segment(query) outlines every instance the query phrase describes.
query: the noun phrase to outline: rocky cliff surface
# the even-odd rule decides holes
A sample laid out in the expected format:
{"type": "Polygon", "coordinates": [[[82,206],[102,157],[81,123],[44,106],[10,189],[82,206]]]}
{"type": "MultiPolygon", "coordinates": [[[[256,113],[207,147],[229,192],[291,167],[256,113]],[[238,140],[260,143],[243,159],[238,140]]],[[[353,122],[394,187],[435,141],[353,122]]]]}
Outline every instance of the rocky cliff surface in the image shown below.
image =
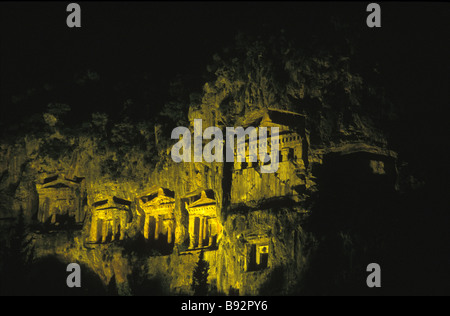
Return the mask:
{"type": "MultiPolygon", "coordinates": [[[[301,57],[290,47],[276,47],[282,52],[275,66],[267,48],[257,41],[248,47],[240,41],[233,58],[214,56],[216,64],[208,69],[215,75],[215,80],[204,85],[202,97],[188,107],[185,118],[172,111],[169,103],[166,115],[176,116],[177,122],[189,122],[192,134],[195,119],[203,119],[203,128],[215,126],[224,131],[227,126],[279,127],[279,166],[275,173],[261,173],[262,162],[174,162],[170,157],[173,140],[162,134],[171,125],[132,123],[128,119],[109,123],[105,114],[93,113],[92,120],[74,132],[64,126],[58,114],[68,110],[63,106],[53,105],[38,119],[43,129],[40,133],[25,133],[0,146],[0,216],[3,229],[2,244],[9,246],[15,220],[22,211],[32,245],[35,263],[52,256],[65,263],[77,262],[99,278],[104,289],[124,295],[135,294],[192,294],[192,273],[201,250],[210,265],[208,278],[210,293],[251,295],[266,294],[276,295],[300,293],[315,254],[323,238],[312,231],[310,216],[317,209],[323,211],[321,202],[324,198],[332,200],[328,190],[329,181],[345,178],[354,185],[373,189],[384,188],[382,194],[394,192],[397,183],[396,154],[389,149],[385,136],[364,106],[363,81],[358,74],[349,72],[349,57],[301,57]],[[159,197],[164,198],[165,191],[174,193],[174,206],[149,204],[147,216],[141,206],[159,197]],[[348,170],[341,175],[332,170],[348,170]],[[282,79],[277,69],[285,72],[282,79]]],[[[258,145],[245,140],[245,150],[258,145]]],[[[341,232],[342,241],[348,236],[341,232]]]]}

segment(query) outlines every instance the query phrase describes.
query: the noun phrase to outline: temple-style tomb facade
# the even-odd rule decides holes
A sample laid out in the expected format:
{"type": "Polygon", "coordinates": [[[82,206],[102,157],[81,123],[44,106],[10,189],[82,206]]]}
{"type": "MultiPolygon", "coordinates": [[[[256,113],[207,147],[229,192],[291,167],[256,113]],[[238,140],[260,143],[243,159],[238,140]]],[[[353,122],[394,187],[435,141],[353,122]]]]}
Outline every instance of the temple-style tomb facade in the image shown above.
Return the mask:
{"type": "Polygon", "coordinates": [[[94,203],[93,203],[90,237],[90,243],[102,243],[111,242],[117,239],[123,240],[125,237],[125,230],[127,226],[131,221],[132,217],[130,207],[132,202],[115,196],[110,198],[102,199],[94,203]]]}
{"type": "Polygon", "coordinates": [[[141,213],[139,215],[144,216],[144,221],[143,234],[146,240],[147,239],[159,240],[161,234],[167,236],[167,244],[171,244],[174,240],[175,228],[175,219],[174,214],[175,204],[174,193],[167,189],[159,188],[156,192],[152,191],[146,193],[138,197],[138,206],[141,213]]]}
{"type": "Polygon", "coordinates": [[[74,220],[74,222],[79,223],[83,221],[85,214],[83,202],[85,198],[83,178],[76,177],[72,179],[66,177],[63,175],[59,174],[54,176],[45,178],[42,182],[35,184],[39,199],[39,208],[37,218],[41,223],[48,223],[55,224],[60,222],[65,217],[74,220]]]}
{"type": "Polygon", "coordinates": [[[185,207],[189,215],[189,248],[191,249],[213,247],[216,245],[218,237],[222,229],[217,217],[217,201],[207,196],[206,192],[202,190],[200,198],[189,204],[185,201],[185,207]]]}

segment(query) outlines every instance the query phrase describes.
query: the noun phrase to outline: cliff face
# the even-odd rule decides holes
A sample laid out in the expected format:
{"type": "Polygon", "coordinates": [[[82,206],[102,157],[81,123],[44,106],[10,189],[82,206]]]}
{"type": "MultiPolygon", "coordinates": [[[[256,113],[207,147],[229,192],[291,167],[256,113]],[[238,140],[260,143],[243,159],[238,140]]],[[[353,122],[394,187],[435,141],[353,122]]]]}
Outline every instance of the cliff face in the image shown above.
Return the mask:
{"type": "MultiPolygon", "coordinates": [[[[15,218],[22,209],[33,241],[35,261],[52,256],[63,262],[78,262],[95,273],[102,281],[105,287],[114,283],[119,294],[191,294],[192,274],[200,251],[205,251],[205,258],[210,264],[209,276],[210,292],[217,293],[249,295],[294,293],[301,282],[314,241],[302,227],[314,203],[314,193],[318,191],[316,169],[331,153],[361,164],[368,170],[367,176],[395,178],[395,155],[386,149],[363,141],[349,142],[343,139],[338,146],[311,144],[309,132],[303,117],[291,112],[274,110],[255,113],[257,127],[268,123],[280,127],[280,162],[276,173],[260,173],[261,163],[215,162],[176,163],[167,159],[151,169],[145,162],[145,152],[133,150],[126,153],[123,160],[105,171],[105,163],[117,162],[116,151],[102,150],[98,138],[85,136],[66,138],[57,133],[51,136],[66,145],[60,152],[43,152],[49,141],[38,138],[27,138],[13,146],[1,145],[1,215],[3,224],[9,226],[7,218],[15,218]],[[172,216],[154,212],[163,208],[161,203],[156,203],[155,197],[164,197],[166,192],[173,192],[172,216]],[[348,154],[371,152],[373,156],[352,158],[348,154]],[[153,202],[146,216],[142,209],[149,201],[153,202]],[[290,117],[292,121],[277,121],[277,115],[290,117]],[[154,292],[148,292],[148,284],[153,284],[154,292]],[[387,168],[386,158],[393,165],[387,168]],[[72,212],[76,199],[77,211],[72,212]]],[[[245,149],[247,153],[252,144],[247,141],[245,149]]],[[[191,114],[191,118],[203,118],[199,115],[191,114]]]]}
{"type": "MultiPolygon", "coordinates": [[[[15,219],[22,213],[34,248],[34,262],[38,263],[53,256],[64,263],[77,262],[97,276],[107,290],[124,294],[192,294],[193,271],[201,251],[210,265],[208,278],[210,294],[300,294],[308,284],[315,284],[310,275],[330,234],[339,239],[346,255],[352,256],[346,245],[360,242],[366,238],[354,233],[352,224],[355,219],[363,219],[366,201],[378,201],[395,191],[397,184],[396,154],[389,149],[384,133],[375,127],[388,111],[381,92],[364,81],[360,74],[354,72],[349,54],[304,51],[281,35],[265,41],[238,36],[235,47],[224,51],[223,56],[214,55],[213,64],[207,67],[213,80],[204,84],[202,95],[185,99],[181,88],[174,102],[168,102],[159,114],[136,118],[145,109],[128,98],[119,114],[112,118],[104,113],[91,112],[92,120],[69,126],[71,108],[67,104],[49,103],[44,113],[34,115],[11,129],[20,132],[0,146],[0,224],[4,232],[1,236],[7,254],[13,247],[15,219]],[[206,128],[214,126],[225,135],[228,127],[242,127],[249,134],[267,129],[269,138],[235,137],[234,161],[219,162],[196,161],[175,163],[170,156],[175,140],[169,138],[172,127],[188,124],[190,135],[195,136],[195,119],[202,119],[202,135],[206,128]],[[266,161],[250,159],[262,146],[269,154],[273,148],[277,158],[266,161]],[[273,172],[262,172],[277,162],[273,172]]],[[[345,259],[343,278],[353,266],[353,261],[345,259]]],[[[201,143],[203,150],[210,142],[205,136],[201,143]]],[[[95,90],[82,90],[87,96],[95,90]]]]}

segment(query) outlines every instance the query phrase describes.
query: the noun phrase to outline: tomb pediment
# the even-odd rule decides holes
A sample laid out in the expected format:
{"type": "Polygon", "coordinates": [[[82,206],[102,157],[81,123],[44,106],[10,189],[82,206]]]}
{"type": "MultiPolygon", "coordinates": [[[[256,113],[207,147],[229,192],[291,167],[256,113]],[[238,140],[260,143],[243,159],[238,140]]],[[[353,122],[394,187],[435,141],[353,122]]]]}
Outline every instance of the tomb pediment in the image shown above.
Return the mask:
{"type": "Polygon", "coordinates": [[[159,188],[157,192],[151,191],[143,195],[138,198],[138,202],[140,207],[145,213],[149,213],[152,215],[154,215],[173,212],[175,205],[175,200],[173,197],[173,192],[167,189],[159,188]]]}
{"type": "Polygon", "coordinates": [[[51,188],[59,189],[64,188],[70,188],[71,186],[65,183],[61,182],[58,183],[50,184],[44,187],[44,189],[51,188]]]}
{"type": "Polygon", "coordinates": [[[36,182],[36,190],[39,196],[39,209],[37,218],[40,222],[45,223],[50,219],[51,223],[54,224],[66,216],[74,218],[76,222],[81,222],[84,217],[84,200],[85,196],[84,187],[82,184],[84,178],[76,177],[73,179],[68,178],[62,174],[58,174],[53,176],[47,177],[36,182]]]}
{"type": "Polygon", "coordinates": [[[186,208],[189,214],[192,215],[198,215],[196,214],[210,216],[216,217],[216,200],[207,197],[205,191],[202,191],[201,196],[201,198],[188,205],[189,204],[186,204],[186,208]]]}
{"type": "Polygon", "coordinates": [[[78,187],[84,179],[85,178],[75,177],[74,179],[70,179],[66,177],[63,175],[56,175],[49,177],[45,178],[42,182],[36,184],[36,186],[37,190],[48,189],[55,189],[74,188],[78,187]]]}
{"type": "Polygon", "coordinates": [[[162,205],[175,203],[175,199],[165,196],[159,196],[147,202],[141,202],[143,206],[148,207],[154,206],[155,207],[162,205]]]}
{"type": "Polygon", "coordinates": [[[74,183],[80,183],[86,178],[75,176],[74,178],[70,178],[68,177],[64,174],[56,174],[56,175],[43,178],[44,179],[40,182],[43,184],[46,184],[60,180],[63,180],[68,181],[74,183]]]}
{"type": "Polygon", "coordinates": [[[99,207],[108,203],[108,202],[107,198],[106,200],[96,201],[98,202],[93,203],[93,205],[91,205],[95,208],[99,207]]]}
{"type": "Polygon", "coordinates": [[[43,180],[43,184],[45,184],[56,181],[57,179],[58,181],[59,175],[55,175],[55,176],[48,177],[43,180]]]}
{"type": "Polygon", "coordinates": [[[120,198],[113,196],[114,197],[94,202],[92,205],[96,210],[111,209],[122,209],[127,208],[131,205],[131,201],[120,198]]]}
{"type": "Polygon", "coordinates": [[[159,188],[157,192],[151,191],[147,193],[140,196],[139,199],[144,205],[155,205],[167,203],[172,203],[176,201],[173,197],[173,193],[169,190],[161,188],[159,188]]]}
{"type": "Polygon", "coordinates": [[[116,197],[117,196],[113,196],[113,201],[115,204],[122,205],[130,206],[132,202],[128,200],[116,197]]]}

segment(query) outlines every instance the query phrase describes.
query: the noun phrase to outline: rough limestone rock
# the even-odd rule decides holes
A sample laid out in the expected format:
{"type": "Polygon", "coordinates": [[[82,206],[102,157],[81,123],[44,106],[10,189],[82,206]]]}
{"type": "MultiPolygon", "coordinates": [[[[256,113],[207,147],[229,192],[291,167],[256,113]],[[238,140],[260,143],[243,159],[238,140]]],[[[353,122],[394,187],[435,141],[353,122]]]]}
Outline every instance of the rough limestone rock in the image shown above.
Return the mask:
{"type": "MultiPolygon", "coordinates": [[[[372,154],[356,159],[369,171],[368,176],[395,177],[395,154],[388,149],[384,138],[369,128],[367,122],[355,115],[352,125],[340,127],[342,136],[330,138],[331,123],[327,117],[321,117],[320,135],[312,135],[318,126],[308,126],[309,118],[294,112],[274,109],[258,109],[237,121],[235,126],[280,127],[280,163],[276,173],[260,173],[261,163],[204,162],[176,163],[168,158],[152,168],[145,161],[145,152],[133,149],[120,157],[112,148],[101,148],[100,139],[87,136],[65,137],[56,132],[52,137],[65,144],[70,150],[48,151],[47,140],[29,137],[14,145],[0,145],[0,214],[2,226],[13,225],[7,218],[16,218],[23,211],[33,241],[35,261],[51,255],[66,263],[76,262],[93,271],[102,281],[105,287],[113,286],[120,295],[147,294],[191,294],[192,273],[201,250],[210,265],[208,280],[211,294],[280,295],[292,293],[300,282],[309,257],[303,223],[309,215],[312,195],[317,191],[315,167],[324,163],[331,154],[349,158],[356,153],[372,154]],[[162,199],[166,191],[174,193],[169,202],[162,199]],[[142,206],[148,202],[149,208],[145,212],[142,206]]],[[[203,118],[203,128],[220,123],[214,108],[204,105],[188,113],[192,128],[194,118],[203,118]]],[[[246,141],[246,156],[250,146],[255,145],[246,141]]],[[[164,151],[170,154],[170,147],[164,151]]]]}

